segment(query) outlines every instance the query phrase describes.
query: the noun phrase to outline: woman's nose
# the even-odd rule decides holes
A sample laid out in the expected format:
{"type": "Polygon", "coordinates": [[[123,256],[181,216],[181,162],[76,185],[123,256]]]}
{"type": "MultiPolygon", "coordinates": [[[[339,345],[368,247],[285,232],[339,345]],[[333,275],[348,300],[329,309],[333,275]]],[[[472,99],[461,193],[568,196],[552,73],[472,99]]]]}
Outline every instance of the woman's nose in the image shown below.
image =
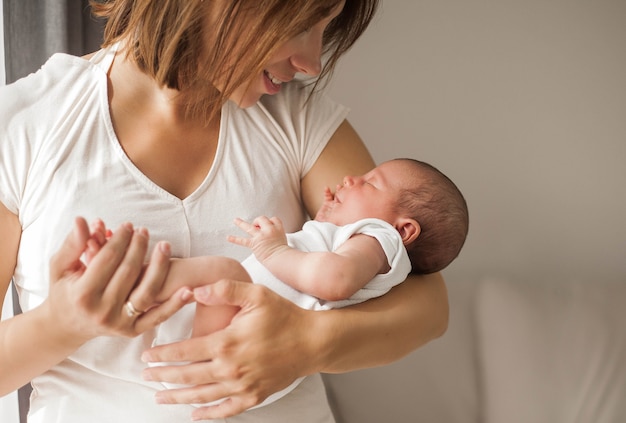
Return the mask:
{"type": "Polygon", "coordinates": [[[304,34],[301,46],[291,57],[291,63],[298,73],[299,72],[311,76],[318,76],[322,69],[322,64],[321,60],[323,32],[313,28],[312,30],[304,34]]]}

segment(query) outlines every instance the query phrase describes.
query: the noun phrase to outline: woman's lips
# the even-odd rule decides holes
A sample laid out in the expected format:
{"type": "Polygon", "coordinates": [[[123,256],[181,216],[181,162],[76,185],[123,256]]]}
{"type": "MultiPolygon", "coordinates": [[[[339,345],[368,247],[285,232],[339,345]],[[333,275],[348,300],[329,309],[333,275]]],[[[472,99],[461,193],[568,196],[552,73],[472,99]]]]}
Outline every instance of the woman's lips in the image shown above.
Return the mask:
{"type": "Polygon", "coordinates": [[[279,92],[284,81],[281,80],[277,78],[273,75],[267,71],[264,71],[264,77],[265,83],[268,93],[268,94],[272,95],[277,93],[279,92]]]}

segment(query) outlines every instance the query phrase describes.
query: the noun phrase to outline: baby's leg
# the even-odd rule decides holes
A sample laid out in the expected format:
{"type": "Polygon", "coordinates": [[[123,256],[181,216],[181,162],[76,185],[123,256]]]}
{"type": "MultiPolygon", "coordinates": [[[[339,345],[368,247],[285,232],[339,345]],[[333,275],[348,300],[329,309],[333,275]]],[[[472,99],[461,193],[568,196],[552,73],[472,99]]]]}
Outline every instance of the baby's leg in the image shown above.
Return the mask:
{"type": "MultiPolygon", "coordinates": [[[[198,257],[179,259],[171,259],[168,273],[161,291],[157,296],[156,302],[160,303],[166,300],[182,287],[187,287],[192,289],[214,283],[224,278],[251,282],[249,275],[237,260],[219,256],[202,256],[198,257]]],[[[197,337],[209,334],[226,327],[240,308],[235,306],[207,306],[197,302],[192,331],[192,337],[197,337]]],[[[153,346],[174,342],[182,340],[181,338],[172,339],[171,333],[168,337],[167,330],[163,333],[157,328],[156,336],[153,342],[153,346]]],[[[186,387],[186,385],[179,385],[163,382],[164,386],[169,389],[186,387]]],[[[149,366],[178,365],[181,363],[161,363],[151,362],[149,366]]],[[[182,332],[183,328],[181,329],[182,338],[186,337],[187,331],[182,332]]]]}
{"type": "MultiPolygon", "coordinates": [[[[216,282],[223,279],[251,282],[251,278],[238,261],[230,258],[219,256],[202,256],[182,259],[172,259],[166,281],[162,291],[156,301],[162,301],[168,298],[181,287],[185,286],[192,289],[216,282]]],[[[226,305],[218,306],[208,306],[197,303],[192,336],[203,336],[214,332],[227,326],[238,311],[239,307],[226,305]]]]}

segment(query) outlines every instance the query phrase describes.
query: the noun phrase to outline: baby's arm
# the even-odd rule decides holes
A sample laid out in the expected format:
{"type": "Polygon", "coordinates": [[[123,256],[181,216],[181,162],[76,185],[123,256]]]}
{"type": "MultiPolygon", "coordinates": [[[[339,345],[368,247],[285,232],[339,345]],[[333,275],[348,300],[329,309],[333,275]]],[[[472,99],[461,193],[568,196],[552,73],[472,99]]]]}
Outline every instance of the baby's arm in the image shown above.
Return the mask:
{"type": "MultiPolygon", "coordinates": [[[[172,258],[164,285],[156,298],[157,304],[165,301],[181,288],[186,287],[193,289],[216,282],[221,279],[228,279],[251,282],[249,275],[239,262],[233,259],[221,256],[202,256],[182,259],[172,258]]],[[[231,306],[213,306],[209,307],[198,305],[196,311],[196,318],[194,322],[194,336],[207,334],[225,327],[239,308],[231,306]]],[[[110,233],[102,220],[96,219],[90,226],[91,235],[84,253],[84,257],[87,264],[94,258],[110,237],[110,233]]]]}
{"type": "Polygon", "coordinates": [[[358,234],[353,236],[334,252],[303,252],[288,246],[286,236],[280,220],[276,218],[259,217],[251,224],[239,219],[235,219],[235,224],[250,235],[251,238],[229,237],[229,241],[252,249],[255,256],[272,274],[295,289],[324,300],[335,301],[348,298],[364,286],[377,274],[386,272],[390,269],[386,256],[379,242],[374,238],[366,235],[358,234]]]}
{"type": "MultiPolygon", "coordinates": [[[[166,280],[161,292],[156,299],[159,303],[166,300],[178,290],[183,287],[195,288],[216,282],[221,279],[230,279],[242,281],[251,281],[247,272],[237,260],[221,256],[201,256],[181,259],[172,258],[166,280]]],[[[101,219],[95,219],[90,226],[91,236],[87,243],[87,247],[84,253],[85,260],[87,264],[91,261],[108,240],[111,234],[101,219]]]]}

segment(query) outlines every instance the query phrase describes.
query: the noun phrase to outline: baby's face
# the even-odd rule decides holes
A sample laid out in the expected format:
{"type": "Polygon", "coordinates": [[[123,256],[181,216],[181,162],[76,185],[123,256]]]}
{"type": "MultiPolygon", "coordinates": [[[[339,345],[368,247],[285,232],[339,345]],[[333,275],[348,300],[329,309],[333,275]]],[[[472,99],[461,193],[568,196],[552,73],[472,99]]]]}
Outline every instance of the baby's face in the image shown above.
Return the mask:
{"type": "Polygon", "coordinates": [[[388,222],[393,225],[400,215],[396,206],[404,187],[408,187],[410,182],[409,175],[412,173],[407,172],[408,165],[404,162],[399,160],[385,162],[363,176],[346,176],[342,184],[337,186],[333,200],[323,220],[340,226],[366,218],[377,218],[388,222]]]}

